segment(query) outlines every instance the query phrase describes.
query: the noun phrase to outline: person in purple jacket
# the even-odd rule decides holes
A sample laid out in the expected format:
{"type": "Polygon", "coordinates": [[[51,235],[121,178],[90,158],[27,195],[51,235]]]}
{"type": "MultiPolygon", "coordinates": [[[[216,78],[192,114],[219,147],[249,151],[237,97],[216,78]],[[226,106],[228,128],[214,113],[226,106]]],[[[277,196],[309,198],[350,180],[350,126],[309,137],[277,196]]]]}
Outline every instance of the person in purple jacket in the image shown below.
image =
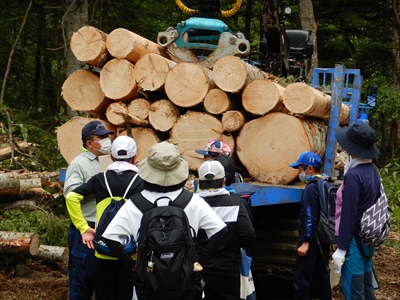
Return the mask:
{"type": "Polygon", "coordinates": [[[363,212],[376,202],[380,194],[380,175],[376,166],[371,161],[379,155],[379,151],[375,145],[375,131],[367,124],[354,123],[353,125],[339,129],[336,133],[336,138],[339,145],[350,155],[350,161],[344,166],[344,176],[341,206],[341,213],[337,218],[339,222],[338,226],[337,249],[332,257],[336,274],[341,272],[342,282],[342,292],[346,300],[364,299],[366,300],[375,299],[373,284],[372,260],[374,255],[375,247],[364,244],[360,239],[356,238],[358,235],[357,228],[362,216],[363,212]]]}

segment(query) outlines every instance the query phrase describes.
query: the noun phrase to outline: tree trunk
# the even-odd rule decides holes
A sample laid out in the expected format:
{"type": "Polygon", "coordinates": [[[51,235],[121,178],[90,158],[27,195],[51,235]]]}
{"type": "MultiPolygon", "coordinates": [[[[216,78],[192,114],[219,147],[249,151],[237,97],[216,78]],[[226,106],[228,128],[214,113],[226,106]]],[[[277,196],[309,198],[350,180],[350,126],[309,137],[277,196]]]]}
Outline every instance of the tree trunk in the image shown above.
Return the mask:
{"type": "Polygon", "coordinates": [[[152,54],[147,54],[137,61],[134,68],[135,74],[135,78],[138,85],[142,90],[147,91],[155,91],[162,90],[164,86],[165,80],[169,71],[176,65],[176,63],[159,55],[151,53],[152,54]]]}
{"type": "MultiPolygon", "coordinates": [[[[63,16],[61,26],[63,31],[64,49],[64,71],[66,78],[75,71],[79,69],[86,67],[86,63],[77,60],[70,48],[70,42],[72,34],[77,31],[88,23],[88,0],[79,1],[66,2],[65,13],[63,16]]],[[[80,114],[80,112],[72,111],[68,105],[68,116],[71,118],[80,114]]]]}
{"type": "MultiPolygon", "coordinates": [[[[331,98],[329,95],[325,94],[318,90],[309,86],[304,83],[292,83],[287,86],[284,92],[283,97],[283,102],[286,108],[292,113],[315,117],[324,119],[328,119],[329,117],[331,102],[331,98]]],[[[340,124],[343,125],[348,123],[349,112],[350,110],[348,106],[343,103],[341,107],[340,118],[340,124]]]]}
{"type": "Polygon", "coordinates": [[[313,52],[311,60],[311,66],[309,71],[308,69],[308,74],[306,75],[309,82],[311,80],[314,68],[318,68],[318,58],[317,35],[317,23],[316,23],[313,9],[313,5],[312,0],[299,0],[299,4],[300,16],[301,26],[302,30],[312,31],[311,32],[310,38],[313,43],[313,52]]]}
{"type": "Polygon", "coordinates": [[[235,152],[235,142],[233,137],[224,134],[224,129],[221,122],[213,116],[206,113],[196,112],[187,112],[186,114],[181,116],[171,130],[169,142],[173,143],[179,147],[181,155],[188,163],[191,170],[197,171],[200,166],[203,162],[203,156],[195,152],[195,150],[204,149],[208,141],[218,139],[224,141],[230,146],[232,152],[235,152]],[[195,129],[195,134],[192,133],[195,129]]]}
{"type": "Polygon", "coordinates": [[[240,91],[248,84],[252,81],[256,79],[266,78],[270,76],[256,67],[246,63],[238,57],[232,56],[226,56],[217,60],[214,65],[213,70],[213,75],[215,83],[220,89],[227,92],[236,93],[240,91]]]}
{"type": "Polygon", "coordinates": [[[157,44],[138,35],[126,29],[122,28],[117,28],[110,33],[107,38],[106,44],[107,48],[111,55],[117,58],[125,59],[133,63],[135,63],[141,58],[147,54],[152,53],[168,58],[169,57],[166,53],[165,49],[157,44]]]}
{"type": "Polygon", "coordinates": [[[69,248],[56,246],[40,245],[39,249],[37,253],[34,257],[34,258],[39,259],[50,262],[61,262],[66,264],[68,261],[68,249],[69,248]]]}
{"type": "Polygon", "coordinates": [[[88,70],[82,69],[74,72],[66,79],[63,85],[61,94],[71,109],[79,111],[85,111],[96,117],[104,116],[106,109],[113,101],[105,97],[105,95],[100,86],[100,79],[96,74],[88,70]]]}
{"type": "MultiPolygon", "coordinates": [[[[82,152],[82,142],[81,133],[82,129],[88,122],[96,120],[97,121],[101,121],[108,130],[111,130],[117,133],[117,129],[115,125],[112,124],[106,120],[87,118],[77,117],[70,120],[59,127],[56,130],[58,147],[61,154],[68,164],[79,154],[82,152]]],[[[110,138],[113,140],[115,136],[110,135],[110,138]]]]}
{"type": "Polygon", "coordinates": [[[22,232],[24,233],[16,232],[4,231],[0,231],[0,253],[5,254],[21,254],[36,255],[38,252],[40,243],[38,234],[34,233],[22,232]]]}
{"type": "Polygon", "coordinates": [[[179,114],[177,109],[171,101],[167,100],[160,100],[155,102],[150,106],[149,117],[149,121],[153,128],[162,132],[165,132],[171,129],[176,122],[179,114]]]}
{"type": "Polygon", "coordinates": [[[0,173],[0,181],[1,183],[0,194],[3,201],[17,199],[22,199],[28,196],[40,196],[46,193],[42,188],[41,180],[38,176],[34,177],[30,176],[24,177],[25,176],[18,177],[14,176],[14,172],[8,172],[4,173],[0,173]]]}
{"type": "Polygon", "coordinates": [[[104,65],[100,73],[100,85],[102,90],[107,97],[114,100],[119,101],[130,101],[137,97],[138,97],[138,90],[135,78],[134,71],[134,65],[127,60],[123,59],[112,59],[104,65]]]}
{"type": "Polygon", "coordinates": [[[73,33],[70,40],[70,46],[71,50],[77,59],[84,62],[88,64],[99,68],[103,67],[106,62],[111,58],[107,50],[106,45],[107,34],[93,26],[82,26],[78,31],[73,33]]]}
{"type": "Polygon", "coordinates": [[[204,102],[204,107],[206,111],[212,114],[221,114],[233,108],[232,102],[228,94],[224,91],[218,88],[216,88],[209,90],[209,91],[205,97],[204,102]]]}
{"type": "Polygon", "coordinates": [[[164,88],[169,100],[176,105],[182,107],[192,107],[202,103],[209,90],[214,88],[214,84],[211,71],[196,64],[190,63],[179,63],[168,72],[165,82],[164,88]]]}
{"type": "Polygon", "coordinates": [[[296,160],[299,154],[303,151],[316,150],[320,151],[324,147],[326,130],[322,122],[310,122],[307,129],[310,133],[307,132],[301,120],[293,116],[277,112],[273,112],[261,117],[253,120],[246,123],[240,132],[236,140],[237,154],[241,162],[246,168],[253,180],[273,184],[287,184],[294,180],[298,174],[298,170],[289,167],[289,164],[296,160]],[[312,127],[312,131],[308,128],[312,127]]]}
{"type": "Polygon", "coordinates": [[[145,99],[140,98],[136,98],[129,103],[127,107],[128,109],[128,113],[131,115],[143,120],[148,119],[151,102],[145,99]]]}
{"type": "Polygon", "coordinates": [[[247,115],[243,112],[235,110],[230,110],[224,113],[223,112],[222,120],[222,124],[225,129],[229,132],[238,131],[243,127],[247,119],[247,115]]]}
{"type": "Polygon", "coordinates": [[[257,79],[248,84],[245,88],[242,95],[242,103],[245,110],[251,113],[258,115],[264,115],[271,111],[282,111],[284,107],[283,104],[283,96],[285,89],[284,87],[278,84],[267,79],[257,79]]]}

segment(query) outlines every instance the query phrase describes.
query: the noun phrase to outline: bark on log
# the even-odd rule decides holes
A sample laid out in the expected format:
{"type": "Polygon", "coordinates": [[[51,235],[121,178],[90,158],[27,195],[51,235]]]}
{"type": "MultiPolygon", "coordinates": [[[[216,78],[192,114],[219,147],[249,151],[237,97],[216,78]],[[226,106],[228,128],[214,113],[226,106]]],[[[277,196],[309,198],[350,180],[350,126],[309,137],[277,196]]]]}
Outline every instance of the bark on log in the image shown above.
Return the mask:
{"type": "Polygon", "coordinates": [[[238,57],[232,56],[225,56],[216,61],[213,68],[213,75],[215,83],[219,88],[227,92],[237,93],[243,89],[247,84],[256,79],[268,78],[269,74],[262,71],[256,67],[246,63],[238,57]]]}
{"type": "Polygon", "coordinates": [[[82,69],[74,72],[67,78],[63,84],[61,94],[72,110],[81,111],[85,111],[96,117],[104,116],[105,111],[109,104],[114,102],[106,97],[100,86],[100,79],[96,74],[88,70],[82,69]]]}
{"type": "Polygon", "coordinates": [[[37,253],[34,257],[35,259],[39,259],[50,262],[57,262],[55,261],[61,262],[66,264],[68,261],[68,249],[65,247],[54,246],[44,245],[40,245],[37,253]]]}
{"type": "Polygon", "coordinates": [[[242,96],[242,103],[245,110],[253,114],[260,115],[264,115],[272,111],[282,111],[283,107],[283,95],[285,88],[278,84],[271,81],[267,79],[256,79],[250,83],[244,88],[242,96]]]}
{"type": "Polygon", "coordinates": [[[109,33],[106,43],[107,48],[111,55],[117,58],[123,58],[133,63],[135,63],[141,58],[145,55],[151,53],[157,54],[165,57],[169,57],[166,53],[164,48],[155,43],[140,36],[126,29],[122,28],[118,28],[109,33]]]}
{"type": "Polygon", "coordinates": [[[312,134],[307,133],[301,120],[293,116],[277,112],[273,112],[261,117],[253,120],[246,123],[238,135],[236,143],[237,149],[237,154],[241,162],[246,168],[253,180],[259,181],[272,184],[287,184],[294,180],[298,175],[298,170],[289,167],[289,164],[296,160],[299,154],[303,151],[315,150],[314,148],[322,149],[324,146],[324,137],[325,131],[317,129],[320,124],[312,128],[312,134]],[[318,140],[321,144],[317,148],[318,140]]]}
{"type": "Polygon", "coordinates": [[[32,233],[24,232],[22,233],[18,232],[4,231],[0,231],[0,253],[5,254],[21,254],[36,255],[39,249],[40,244],[39,237],[37,233],[32,233]]]}
{"type": "MultiPolygon", "coordinates": [[[[82,140],[81,133],[83,126],[89,122],[94,120],[102,122],[107,129],[116,132],[116,126],[110,123],[106,120],[90,118],[75,117],[62,125],[56,129],[58,147],[61,154],[68,164],[79,154],[82,152],[82,140]]],[[[108,135],[113,140],[115,137],[115,135],[108,135]]]]}
{"type": "Polygon", "coordinates": [[[124,115],[129,113],[128,112],[127,106],[125,103],[119,102],[115,102],[110,104],[107,108],[106,113],[107,120],[112,124],[119,126],[124,126],[126,123],[124,116],[124,115]]]}
{"type": "MultiPolygon", "coordinates": [[[[130,114],[123,111],[114,111],[115,114],[121,116],[127,124],[128,123],[129,123],[144,127],[150,127],[150,122],[147,120],[143,120],[130,114]]],[[[124,122],[121,126],[125,124],[124,122]]]]}
{"type": "Polygon", "coordinates": [[[208,141],[218,139],[224,141],[230,146],[232,154],[235,150],[235,142],[232,136],[224,134],[224,129],[221,122],[213,116],[206,113],[196,112],[187,112],[186,114],[179,117],[178,120],[171,130],[170,135],[169,142],[173,143],[179,147],[181,155],[189,164],[189,169],[197,171],[200,166],[203,162],[203,156],[194,151],[198,149],[204,149],[208,141]]]}
{"type": "Polygon", "coordinates": [[[20,209],[22,210],[33,211],[37,209],[35,200],[15,200],[17,201],[12,201],[0,202],[0,209],[20,209]]]}
{"type": "Polygon", "coordinates": [[[147,157],[148,151],[150,147],[159,142],[159,140],[153,130],[149,128],[137,127],[135,127],[131,129],[131,134],[137,145],[137,160],[141,161],[145,158],[147,157]]]}
{"type": "Polygon", "coordinates": [[[159,100],[151,104],[149,112],[149,121],[153,128],[162,132],[165,132],[171,129],[176,122],[179,114],[177,109],[171,101],[167,100],[159,100]]]}
{"type": "Polygon", "coordinates": [[[163,90],[164,86],[165,80],[169,71],[176,65],[176,63],[168,59],[156,54],[147,54],[137,61],[134,68],[135,74],[135,78],[138,85],[142,90],[147,91],[156,91],[163,90]]]}
{"type": "Polygon", "coordinates": [[[106,97],[118,101],[130,101],[133,99],[138,97],[138,89],[135,78],[134,71],[134,65],[126,59],[118,59],[114,58],[105,64],[100,73],[100,85],[106,97]]]}
{"type": "MultiPolygon", "coordinates": [[[[17,156],[21,155],[20,151],[21,152],[26,154],[29,153],[29,147],[31,144],[24,141],[22,142],[20,142],[17,144],[19,148],[18,151],[15,147],[14,156],[14,157],[17,156]]],[[[1,148],[0,151],[0,161],[2,161],[11,158],[11,153],[12,151],[11,146],[7,146],[9,147],[1,148]]]]}
{"type": "Polygon", "coordinates": [[[209,90],[209,91],[205,97],[204,102],[204,107],[209,113],[214,114],[221,114],[233,108],[232,102],[228,94],[224,91],[218,88],[216,88],[209,90]]]}
{"type": "MultiPolygon", "coordinates": [[[[284,92],[283,98],[283,102],[286,108],[292,113],[315,117],[318,118],[328,119],[329,117],[331,102],[331,97],[328,95],[303,83],[292,83],[287,86],[284,92]]],[[[340,120],[340,124],[343,125],[348,123],[349,112],[350,110],[348,106],[343,103],[341,107],[340,120]]]]}
{"type": "Polygon", "coordinates": [[[212,71],[192,63],[179,63],[169,71],[166,78],[164,87],[168,98],[171,102],[178,106],[187,108],[188,107],[192,107],[202,103],[206,95],[210,89],[214,88],[215,85],[212,79],[212,71]]]}
{"type": "Polygon", "coordinates": [[[111,58],[107,50],[106,45],[107,34],[100,30],[94,27],[90,26],[84,26],[77,31],[78,32],[72,34],[70,41],[70,46],[71,50],[77,59],[86,63],[100,68],[111,58]]]}
{"type": "Polygon", "coordinates": [[[23,197],[28,196],[40,196],[47,193],[42,189],[41,180],[38,176],[34,177],[29,176],[25,177],[16,175],[12,172],[7,172],[5,173],[0,173],[0,183],[1,181],[0,191],[1,199],[4,201],[11,198],[23,199],[23,197]],[[15,197],[9,197],[13,195],[15,197]]]}
{"type": "Polygon", "coordinates": [[[222,120],[222,124],[225,129],[229,132],[238,131],[243,127],[246,122],[248,118],[248,116],[243,112],[235,110],[230,110],[224,113],[223,112],[222,120]]]}
{"type": "Polygon", "coordinates": [[[136,98],[129,103],[127,107],[128,109],[128,113],[131,115],[143,120],[148,119],[151,102],[145,99],[140,98],[136,98]]]}

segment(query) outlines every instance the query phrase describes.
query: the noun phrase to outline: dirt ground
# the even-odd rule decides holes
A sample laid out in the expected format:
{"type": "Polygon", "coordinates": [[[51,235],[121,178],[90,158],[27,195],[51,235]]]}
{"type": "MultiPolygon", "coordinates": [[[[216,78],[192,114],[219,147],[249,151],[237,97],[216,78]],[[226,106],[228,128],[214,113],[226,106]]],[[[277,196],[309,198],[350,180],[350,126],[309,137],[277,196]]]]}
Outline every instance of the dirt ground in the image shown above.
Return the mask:
{"type": "MultiPolygon", "coordinates": [[[[0,300],[6,299],[29,300],[40,300],[45,299],[54,300],[58,299],[63,300],[69,299],[68,294],[69,290],[67,272],[67,266],[62,263],[45,263],[42,261],[32,260],[28,260],[25,264],[20,263],[15,267],[10,267],[0,266],[0,300]]],[[[393,300],[400,299],[400,250],[396,250],[392,247],[382,246],[376,252],[374,259],[374,268],[379,280],[380,289],[376,290],[376,299],[393,300]]],[[[333,289],[333,300],[343,300],[344,298],[340,291],[340,284],[333,289]]],[[[398,240],[400,235],[396,234],[391,237],[398,240]]]]}

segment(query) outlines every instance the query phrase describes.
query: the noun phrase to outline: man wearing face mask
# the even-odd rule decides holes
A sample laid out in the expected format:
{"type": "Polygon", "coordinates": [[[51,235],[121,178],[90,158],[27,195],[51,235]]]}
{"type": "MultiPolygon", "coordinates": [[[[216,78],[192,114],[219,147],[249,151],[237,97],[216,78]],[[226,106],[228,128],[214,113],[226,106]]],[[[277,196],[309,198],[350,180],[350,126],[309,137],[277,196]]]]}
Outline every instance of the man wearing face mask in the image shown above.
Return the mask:
{"type": "MultiPolygon", "coordinates": [[[[96,218],[96,201],[94,195],[89,195],[80,202],[79,208],[85,220],[73,222],[71,221],[68,234],[69,261],[68,265],[70,289],[70,300],[90,300],[94,291],[96,282],[96,268],[94,250],[89,248],[81,241],[86,235],[93,236],[96,218]]],[[[88,181],[93,176],[100,172],[100,165],[98,160],[98,156],[109,154],[111,150],[111,141],[108,136],[115,133],[106,129],[100,121],[93,121],[86,124],[82,129],[82,141],[83,143],[82,152],[72,160],[67,169],[64,187],[64,196],[79,186],[88,181]]],[[[70,216],[76,213],[73,211],[69,211],[70,216]]]]}
{"type": "Polygon", "coordinates": [[[330,282],[330,273],[327,267],[329,260],[329,245],[320,240],[321,247],[318,245],[315,233],[319,220],[320,210],[318,184],[318,180],[312,180],[325,177],[319,173],[322,165],[320,157],[316,153],[309,151],[301,153],[296,162],[289,165],[291,167],[299,170],[299,179],[306,184],[301,197],[300,206],[300,220],[298,236],[297,253],[294,274],[294,291],[295,289],[294,299],[301,300],[309,299],[311,281],[319,290],[319,299],[324,300],[330,300],[332,297],[330,282]]]}

